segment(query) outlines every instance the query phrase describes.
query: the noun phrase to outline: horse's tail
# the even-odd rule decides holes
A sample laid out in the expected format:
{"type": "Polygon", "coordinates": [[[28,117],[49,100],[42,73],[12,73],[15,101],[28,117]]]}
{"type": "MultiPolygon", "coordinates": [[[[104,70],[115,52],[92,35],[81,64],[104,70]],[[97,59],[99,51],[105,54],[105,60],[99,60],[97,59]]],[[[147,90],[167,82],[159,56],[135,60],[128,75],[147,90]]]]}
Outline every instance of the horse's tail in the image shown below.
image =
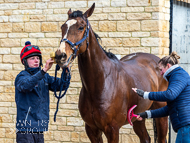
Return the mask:
{"type": "Polygon", "coordinates": [[[154,117],[153,119],[153,123],[154,135],[154,143],[157,143],[158,137],[157,132],[156,121],[154,117]]]}

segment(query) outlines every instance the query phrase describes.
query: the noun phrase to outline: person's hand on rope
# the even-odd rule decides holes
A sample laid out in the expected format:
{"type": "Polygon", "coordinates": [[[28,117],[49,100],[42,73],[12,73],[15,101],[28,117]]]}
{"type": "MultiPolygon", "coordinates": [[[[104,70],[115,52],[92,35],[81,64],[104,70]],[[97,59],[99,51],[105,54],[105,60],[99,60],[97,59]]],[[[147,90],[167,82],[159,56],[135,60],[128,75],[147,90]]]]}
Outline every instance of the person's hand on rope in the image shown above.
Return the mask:
{"type": "Polygon", "coordinates": [[[55,61],[51,58],[47,60],[46,63],[45,67],[43,69],[44,72],[47,72],[52,66],[54,62],[55,61]]]}
{"type": "Polygon", "coordinates": [[[140,121],[146,118],[148,118],[148,116],[147,112],[144,112],[136,114],[139,115],[135,118],[139,121],[140,121]]]}

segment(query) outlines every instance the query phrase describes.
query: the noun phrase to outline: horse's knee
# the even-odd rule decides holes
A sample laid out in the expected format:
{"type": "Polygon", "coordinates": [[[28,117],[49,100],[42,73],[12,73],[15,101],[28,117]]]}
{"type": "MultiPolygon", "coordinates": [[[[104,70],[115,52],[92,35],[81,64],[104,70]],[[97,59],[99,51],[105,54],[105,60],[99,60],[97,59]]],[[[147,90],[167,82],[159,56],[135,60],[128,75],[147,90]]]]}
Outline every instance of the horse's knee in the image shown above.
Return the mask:
{"type": "Polygon", "coordinates": [[[87,135],[89,138],[91,142],[92,143],[103,143],[102,135],[102,131],[101,131],[97,128],[92,128],[86,124],[85,123],[85,128],[87,135]]]}
{"type": "Polygon", "coordinates": [[[119,141],[119,127],[116,125],[107,125],[105,128],[105,133],[104,131],[106,138],[107,136],[108,143],[118,143],[119,141]]]}

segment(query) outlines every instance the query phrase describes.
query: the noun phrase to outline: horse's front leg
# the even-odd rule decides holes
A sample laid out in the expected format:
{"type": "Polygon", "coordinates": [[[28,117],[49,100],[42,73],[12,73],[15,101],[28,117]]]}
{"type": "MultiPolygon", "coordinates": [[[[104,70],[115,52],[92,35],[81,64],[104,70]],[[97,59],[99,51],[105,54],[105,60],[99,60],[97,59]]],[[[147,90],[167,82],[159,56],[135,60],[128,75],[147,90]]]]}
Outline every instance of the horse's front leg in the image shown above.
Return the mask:
{"type": "Polygon", "coordinates": [[[87,135],[89,138],[91,142],[92,143],[103,143],[102,135],[102,131],[101,131],[97,128],[92,128],[85,123],[85,128],[87,135]]]}
{"type": "Polygon", "coordinates": [[[135,132],[139,138],[140,139],[140,143],[150,143],[151,141],[151,140],[148,133],[146,128],[145,125],[145,120],[141,120],[143,121],[137,121],[133,122],[133,128],[135,132]]]}
{"type": "Polygon", "coordinates": [[[119,143],[119,128],[116,123],[111,122],[113,123],[107,125],[105,128],[105,129],[104,133],[107,138],[108,143],[119,143]]]}

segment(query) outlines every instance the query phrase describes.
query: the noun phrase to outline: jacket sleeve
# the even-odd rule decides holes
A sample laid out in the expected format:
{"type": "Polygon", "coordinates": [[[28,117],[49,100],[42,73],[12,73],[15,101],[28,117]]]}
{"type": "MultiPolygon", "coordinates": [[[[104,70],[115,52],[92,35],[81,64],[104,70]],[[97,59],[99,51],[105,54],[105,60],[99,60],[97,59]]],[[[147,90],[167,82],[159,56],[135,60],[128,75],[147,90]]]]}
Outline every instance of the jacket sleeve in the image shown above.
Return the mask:
{"type": "Polygon", "coordinates": [[[168,116],[169,114],[168,106],[164,106],[164,107],[158,109],[152,110],[150,110],[151,114],[151,118],[155,118],[164,117],[168,116]]]}
{"type": "Polygon", "coordinates": [[[188,82],[186,74],[185,75],[183,71],[182,73],[176,73],[171,76],[170,79],[168,87],[166,91],[154,92],[150,92],[149,94],[149,98],[150,100],[159,101],[167,102],[172,101],[177,98],[187,85],[188,82]]]}
{"type": "Polygon", "coordinates": [[[40,80],[44,78],[44,74],[40,71],[39,70],[36,74],[32,75],[21,73],[23,74],[18,75],[15,81],[15,87],[21,92],[29,92],[33,90],[35,86],[40,80]]]}
{"type": "Polygon", "coordinates": [[[65,90],[66,86],[65,82],[64,84],[62,84],[61,79],[62,78],[56,78],[56,82],[55,79],[55,77],[51,76],[48,74],[48,78],[49,90],[54,91],[55,87],[56,89],[56,91],[60,91],[62,86],[62,91],[65,90]]]}

